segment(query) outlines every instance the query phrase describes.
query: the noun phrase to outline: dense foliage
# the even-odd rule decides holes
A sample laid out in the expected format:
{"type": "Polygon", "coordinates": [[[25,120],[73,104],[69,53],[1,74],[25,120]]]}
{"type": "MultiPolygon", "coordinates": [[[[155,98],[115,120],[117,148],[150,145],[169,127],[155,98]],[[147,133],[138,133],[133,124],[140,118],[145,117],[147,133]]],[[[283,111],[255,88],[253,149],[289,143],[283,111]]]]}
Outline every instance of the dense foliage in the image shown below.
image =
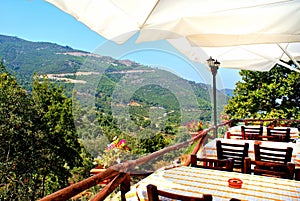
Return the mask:
{"type": "Polygon", "coordinates": [[[233,97],[229,101],[228,105],[225,107],[225,111],[230,117],[235,119],[244,118],[259,118],[264,119],[269,118],[296,119],[300,119],[300,74],[284,67],[276,66],[268,72],[241,71],[242,82],[237,82],[233,97]]]}
{"type": "Polygon", "coordinates": [[[37,200],[45,195],[68,185],[70,177],[72,176],[72,171],[84,172],[83,163],[84,161],[87,169],[89,165],[88,156],[84,151],[78,140],[72,116],[72,109],[71,100],[65,96],[61,88],[56,88],[47,81],[39,82],[37,79],[33,84],[33,90],[32,95],[28,94],[23,88],[19,86],[14,78],[6,73],[0,74],[0,99],[1,104],[0,109],[0,164],[0,200],[37,200]],[[78,170],[79,166],[83,168],[82,170],[78,170]]]}

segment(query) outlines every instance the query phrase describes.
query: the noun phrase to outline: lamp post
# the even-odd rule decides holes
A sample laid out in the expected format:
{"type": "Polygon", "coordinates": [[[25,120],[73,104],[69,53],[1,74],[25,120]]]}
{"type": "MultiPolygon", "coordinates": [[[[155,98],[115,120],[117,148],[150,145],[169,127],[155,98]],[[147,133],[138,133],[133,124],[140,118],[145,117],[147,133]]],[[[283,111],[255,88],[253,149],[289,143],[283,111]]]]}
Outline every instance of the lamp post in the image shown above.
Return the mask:
{"type": "Polygon", "coordinates": [[[221,63],[211,57],[207,60],[207,62],[208,64],[212,73],[213,79],[213,122],[214,126],[213,137],[216,138],[217,138],[217,111],[216,94],[216,77],[218,69],[221,63]]]}

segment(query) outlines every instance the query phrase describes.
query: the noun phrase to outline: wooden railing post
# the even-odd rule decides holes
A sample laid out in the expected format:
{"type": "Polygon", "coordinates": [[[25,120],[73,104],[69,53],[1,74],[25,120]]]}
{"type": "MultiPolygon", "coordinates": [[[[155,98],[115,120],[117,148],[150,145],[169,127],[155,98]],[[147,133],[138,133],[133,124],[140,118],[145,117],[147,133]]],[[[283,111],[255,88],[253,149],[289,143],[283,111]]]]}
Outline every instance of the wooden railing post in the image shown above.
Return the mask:
{"type": "Polygon", "coordinates": [[[129,190],[130,192],[130,174],[128,173],[127,172],[125,178],[121,184],[121,201],[126,201],[126,199],[125,195],[129,190]]]}
{"type": "MultiPolygon", "coordinates": [[[[209,129],[204,130],[197,135],[194,139],[194,141],[197,141],[197,139],[200,139],[197,144],[194,148],[191,154],[197,154],[197,153],[200,149],[201,147],[204,143],[207,138],[207,133],[213,129],[211,128],[209,129]]],[[[189,165],[191,161],[190,157],[188,157],[184,164],[186,166],[188,166],[189,165]]]]}

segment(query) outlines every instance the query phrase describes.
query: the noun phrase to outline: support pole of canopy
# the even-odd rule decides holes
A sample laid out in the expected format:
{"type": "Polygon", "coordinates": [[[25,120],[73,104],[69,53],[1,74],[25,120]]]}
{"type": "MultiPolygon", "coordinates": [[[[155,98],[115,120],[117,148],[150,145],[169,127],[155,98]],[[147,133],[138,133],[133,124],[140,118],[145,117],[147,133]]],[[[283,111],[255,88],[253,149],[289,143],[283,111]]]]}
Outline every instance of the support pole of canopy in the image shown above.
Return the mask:
{"type": "Polygon", "coordinates": [[[300,66],[294,57],[284,48],[279,44],[277,44],[282,50],[293,62],[298,68],[299,70],[300,68],[300,66]]]}
{"type": "Polygon", "coordinates": [[[213,78],[213,82],[212,86],[213,90],[213,124],[214,128],[213,133],[213,138],[217,138],[217,106],[216,95],[217,97],[216,88],[216,77],[218,69],[220,65],[220,64],[216,59],[216,61],[210,57],[207,61],[209,66],[212,73],[213,78]]]}
{"type": "Polygon", "coordinates": [[[284,55],[285,53],[293,62],[298,68],[298,69],[290,65],[283,62],[276,58],[272,58],[272,57],[257,53],[258,52],[254,52],[247,49],[247,51],[253,54],[255,54],[270,61],[274,61],[273,62],[278,64],[289,69],[297,72],[300,73],[300,67],[298,63],[293,56],[288,53],[281,45],[277,44],[282,50],[284,55]]]}

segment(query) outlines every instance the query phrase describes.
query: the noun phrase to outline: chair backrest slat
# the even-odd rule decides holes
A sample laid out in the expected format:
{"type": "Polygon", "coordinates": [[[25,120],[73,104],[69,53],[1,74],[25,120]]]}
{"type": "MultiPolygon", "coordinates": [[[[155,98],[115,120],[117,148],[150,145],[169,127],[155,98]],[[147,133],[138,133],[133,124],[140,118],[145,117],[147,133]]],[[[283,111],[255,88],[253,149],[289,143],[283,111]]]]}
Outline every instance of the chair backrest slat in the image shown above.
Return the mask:
{"type": "Polygon", "coordinates": [[[232,147],[234,146],[236,148],[241,147],[239,148],[243,148],[246,146],[243,144],[235,144],[222,142],[222,146],[227,147],[225,146],[232,147]]]}
{"type": "Polygon", "coordinates": [[[285,158],[285,154],[279,153],[275,153],[267,152],[269,153],[264,152],[260,154],[262,155],[260,156],[263,156],[277,159],[284,158],[285,158]]]}
{"type": "Polygon", "coordinates": [[[241,158],[245,155],[244,154],[233,152],[223,152],[222,158],[224,159],[228,158],[232,158],[230,157],[235,158],[241,158]]]}
{"type": "Polygon", "coordinates": [[[224,148],[223,146],[223,153],[225,154],[226,153],[235,155],[239,156],[237,155],[243,155],[243,149],[236,149],[224,148]]]}
{"type": "Polygon", "coordinates": [[[268,140],[274,141],[285,142],[289,142],[290,140],[290,128],[269,128],[268,126],[267,131],[267,136],[269,136],[268,140]]]}
{"type": "Polygon", "coordinates": [[[262,126],[256,127],[248,126],[250,127],[246,126],[241,126],[241,130],[242,134],[246,140],[256,140],[260,138],[263,134],[263,128],[262,126]]]}
{"type": "Polygon", "coordinates": [[[285,163],[285,159],[283,158],[278,158],[274,157],[266,156],[261,155],[260,157],[261,161],[269,161],[271,162],[275,161],[283,163],[285,163]]]}

